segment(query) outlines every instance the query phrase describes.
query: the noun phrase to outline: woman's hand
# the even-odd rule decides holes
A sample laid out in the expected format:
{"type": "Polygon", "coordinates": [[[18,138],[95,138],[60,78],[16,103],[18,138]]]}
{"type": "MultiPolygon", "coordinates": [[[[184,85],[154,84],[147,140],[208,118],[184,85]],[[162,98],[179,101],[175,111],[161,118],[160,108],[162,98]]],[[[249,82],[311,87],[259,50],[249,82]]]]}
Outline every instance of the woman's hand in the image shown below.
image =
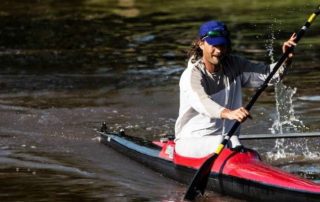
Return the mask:
{"type": "MultiPolygon", "coordinates": [[[[282,50],[284,54],[288,49],[297,45],[294,40],[296,39],[296,35],[297,34],[293,33],[289,40],[288,40],[283,43],[282,50]]],[[[294,57],[293,56],[293,53],[291,53],[287,56],[290,58],[294,57]]]]}
{"type": "Polygon", "coordinates": [[[243,107],[241,107],[235,110],[225,109],[221,112],[221,118],[226,119],[233,120],[237,120],[239,122],[244,122],[247,118],[251,118],[250,113],[243,107]]]}

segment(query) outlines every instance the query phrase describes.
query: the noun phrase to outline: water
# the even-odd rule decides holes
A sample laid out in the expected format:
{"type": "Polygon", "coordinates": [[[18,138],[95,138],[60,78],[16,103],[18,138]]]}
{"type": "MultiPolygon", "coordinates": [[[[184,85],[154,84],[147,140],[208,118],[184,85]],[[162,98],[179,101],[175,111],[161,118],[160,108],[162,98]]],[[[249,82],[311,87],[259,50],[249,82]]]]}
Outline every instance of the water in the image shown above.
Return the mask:
{"type": "MultiPolygon", "coordinates": [[[[186,52],[197,31],[199,24],[205,20],[216,19],[224,20],[232,31],[234,51],[251,59],[271,62],[264,42],[272,36],[273,42],[272,49],[275,61],[280,52],[280,44],[304,23],[305,19],[318,3],[314,1],[301,1],[293,3],[289,1],[281,1],[261,2],[257,1],[215,2],[205,0],[199,1],[170,2],[170,6],[162,1],[112,0],[108,1],[90,0],[80,1],[3,1],[0,10],[0,115],[0,201],[179,201],[183,197],[186,187],[149,170],[99,143],[94,129],[98,128],[104,120],[112,130],[125,129],[128,134],[154,139],[165,133],[173,133],[174,124],[178,111],[179,77],[186,64],[186,52]]],[[[319,23],[315,23],[296,49],[295,62],[283,81],[285,85],[296,89],[292,102],[295,117],[305,125],[304,131],[319,131],[320,120],[319,83],[319,47],[319,23]]],[[[276,156],[275,140],[264,140],[246,141],[244,144],[259,151],[264,159],[272,164],[316,181],[320,179],[319,175],[318,138],[308,139],[284,140],[283,145],[288,145],[280,159],[276,156]]],[[[248,134],[269,133],[277,115],[274,90],[270,88],[259,99],[252,111],[253,118],[242,125],[243,133],[248,134]]],[[[237,200],[212,193],[208,193],[205,201],[235,201],[237,200]]],[[[243,92],[245,103],[254,92],[250,89],[243,92]]]]}
{"type": "Polygon", "coordinates": [[[282,82],[280,82],[276,84],[275,89],[276,107],[277,113],[277,118],[273,124],[271,130],[272,134],[280,134],[294,132],[301,132],[308,129],[305,126],[302,121],[301,121],[295,116],[292,99],[297,90],[298,89],[285,86],[282,82]]]}
{"type": "MultiPolygon", "coordinates": [[[[287,133],[296,133],[303,132],[309,129],[304,125],[302,121],[298,119],[295,115],[295,111],[293,105],[293,98],[297,91],[297,88],[293,88],[285,85],[280,76],[277,80],[277,82],[274,86],[274,89],[276,105],[276,116],[272,125],[270,129],[271,133],[276,135],[287,133]]],[[[294,142],[290,140],[285,140],[280,138],[275,140],[275,145],[272,151],[267,152],[269,160],[272,159],[273,162],[278,161],[283,159],[287,159],[291,158],[291,161],[296,161],[296,157],[300,155],[301,158],[301,154],[296,155],[297,148],[303,151],[302,154],[304,160],[312,160],[319,159],[319,152],[310,152],[307,141],[294,142]]],[[[274,58],[274,51],[275,31],[274,24],[271,24],[270,29],[270,38],[266,40],[266,47],[271,63],[276,62],[274,58]]],[[[284,71],[281,67],[279,72],[284,72],[285,77],[288,68],[291,66],[287,66],[284,71]]]]}

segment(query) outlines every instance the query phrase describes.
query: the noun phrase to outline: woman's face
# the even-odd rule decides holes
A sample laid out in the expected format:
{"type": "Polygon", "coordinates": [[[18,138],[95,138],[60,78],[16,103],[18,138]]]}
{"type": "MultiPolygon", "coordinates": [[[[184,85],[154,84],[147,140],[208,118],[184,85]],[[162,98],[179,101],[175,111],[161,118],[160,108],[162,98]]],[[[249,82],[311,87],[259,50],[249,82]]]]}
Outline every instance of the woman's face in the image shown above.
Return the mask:
{"type": "Polygon", "coordinates": [[[219,65],[224,56],[226,55],[227,51],[227,46],[221,45],[216,46],[208,44],[206,41],[201,41],[199,45],[203,52],[203,59],[207,62],[215,66],[219,65]]]}

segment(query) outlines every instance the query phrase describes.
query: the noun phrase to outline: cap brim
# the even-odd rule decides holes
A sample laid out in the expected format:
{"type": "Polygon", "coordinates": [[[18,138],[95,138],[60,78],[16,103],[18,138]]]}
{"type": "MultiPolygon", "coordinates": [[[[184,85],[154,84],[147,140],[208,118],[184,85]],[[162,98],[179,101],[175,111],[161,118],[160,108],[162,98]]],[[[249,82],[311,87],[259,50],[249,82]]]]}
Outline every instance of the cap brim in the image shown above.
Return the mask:
{"type": "Polygon", "coordinates": [[[227,38],[223,37],[208,37],[206,38],[205,39],[205,40],[208,44],[213,45],[229,45],[229,40],[227,38]]]}

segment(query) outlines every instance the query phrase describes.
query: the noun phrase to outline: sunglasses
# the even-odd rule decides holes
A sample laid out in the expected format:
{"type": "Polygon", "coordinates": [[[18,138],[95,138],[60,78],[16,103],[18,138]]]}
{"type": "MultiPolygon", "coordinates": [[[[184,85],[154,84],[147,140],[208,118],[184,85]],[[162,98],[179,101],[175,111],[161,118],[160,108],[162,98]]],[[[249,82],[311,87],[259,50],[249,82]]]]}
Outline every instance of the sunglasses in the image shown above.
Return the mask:
{"type": "Polygon", "coordinates": [[[227,32],[229,31],[223,30],[216,30],[212,31],[206,32],[208,33],[201,38],[204,39],[208,37],[213,37],[211,38],[218,37],[222,37],[220,36],[225,37],[227,37],[229,33],[227,32]]]}

